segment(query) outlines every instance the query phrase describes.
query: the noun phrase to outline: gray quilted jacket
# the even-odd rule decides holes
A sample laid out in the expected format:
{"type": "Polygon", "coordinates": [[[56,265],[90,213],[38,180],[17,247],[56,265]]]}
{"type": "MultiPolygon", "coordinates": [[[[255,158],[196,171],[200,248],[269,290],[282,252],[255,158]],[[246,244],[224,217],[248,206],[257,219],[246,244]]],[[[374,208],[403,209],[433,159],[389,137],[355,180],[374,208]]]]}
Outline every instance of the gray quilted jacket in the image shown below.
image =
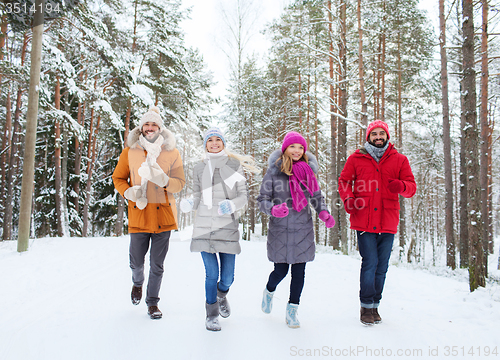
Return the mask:
{"type": "MultiPolygon", "coordinates": [[[[238,254],[242,251],[239,244],[240,236],[238,225],[239,218],[238,214],[240,209],[244,208],[248,201],[248,192],[245,180],[236,183],[232,189],[223,183],[218,167],[215,167],[212,184],[212,206],[210,210],[203,202],[202,197],[202,176],[206,165],[208,164],[204,161],[194,166],[194,199],[193,210],[196,210],[192,239],[190,248],[192,252],[200,252],[238,254]],[[236,207],[236,211],[232,215],[218,215],[218,203],[226,198],[223,185],[226,189],[229,199],[233,201],[236,207]]],[[[242,167],[239,161],[233,158],[228,158],[226,163],[221,165],[230,167],[234,171],[244,175],[242,167]]]]}
{"type": "MultiPolygon", "coordinates": [[[[307,190],[303,192],[310,203],[299,212],[295,211],[292,207],[292,199],[289,184],[289,176],[280,171],[281,162],[275,164],[281,154],[281,150],[275,150],[269,158],[269,167],[264,177],[257,200],[261,211],[269,215],[273,206],[286,202],[289,209],[289,215],[283,218],[270,217],[267,242],[268,259],[275,263],[286,263],[291,264],[308,262],[314,260],[315,254],[315,244],[311,205],[317,213],[327,209],[324,198],[320,190],[314,193],[312,198],[307,190]]],[[[317,175],[318,165],[315,156],[311,153],[307,152],[310,167],[317,175]]]]}

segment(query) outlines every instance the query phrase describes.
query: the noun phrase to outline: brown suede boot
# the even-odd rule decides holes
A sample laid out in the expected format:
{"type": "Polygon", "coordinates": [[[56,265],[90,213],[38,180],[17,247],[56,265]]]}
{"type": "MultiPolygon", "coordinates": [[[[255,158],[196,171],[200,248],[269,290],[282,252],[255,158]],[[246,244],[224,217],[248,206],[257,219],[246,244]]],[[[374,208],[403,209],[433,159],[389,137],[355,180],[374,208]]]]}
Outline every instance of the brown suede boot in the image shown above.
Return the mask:
{"type": "Polygon", "coordinates": [[[371,308],[367,308],[361,307],[360,316],[360,321],[365,325],[374,325],[374,319],[373,315],[372,310],[371,308]]]}
{"type": "Polygon", "coordinates": [[[140,303],[142,296],[142,287],[139,287],[133,286],[131,293],[131,300],[134,305],[138,305],[140,303]]]}
{"type": "Polygon", "coordinates": [[[374,324],[379,324],[383,321],[382,320],[378,312],[378,310],[377,308],[373,308],[372,310],[372,314],[374,319],[374,324]]]}
{"type": "Polygon", "coordinates": [[[158,307],[159,306],[148,306],[148,315],[149,315],[151,319],[161,319],[162,317],[162,313],[158,307]]]}

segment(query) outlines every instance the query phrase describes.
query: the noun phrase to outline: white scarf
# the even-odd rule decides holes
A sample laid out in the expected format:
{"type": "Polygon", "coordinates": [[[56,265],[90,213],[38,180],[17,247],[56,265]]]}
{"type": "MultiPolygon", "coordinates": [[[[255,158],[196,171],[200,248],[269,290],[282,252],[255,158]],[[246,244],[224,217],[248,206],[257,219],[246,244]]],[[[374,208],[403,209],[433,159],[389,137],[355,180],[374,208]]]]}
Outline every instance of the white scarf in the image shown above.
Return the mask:
{"type": "Polygon", "coordinates": [[[208,153],[207,151],[204,161],[206,164],[202,177],[202,194],[204,203],[210,210],[212,207],[212,189],[213,177],[215,169],[218,168],[221,177],[224,183],[232,190],[236,183],[245,179],[245,177],[226,165],[228,160],[228,156],[224,149],[218,153],[208,153]]]}
{"type": "MultiPolygon", "coordinates": [[[[162,146],[164,141],[164,138],[160,133],[153,143],[149,141],[141,134],[139,137],[139,144],[146,150],[147,154],[146,159],[140,166],[149,166],[154,164],[162,150],[162,146]]],[[[142,195],[140,199],[138,199],[138,204],[143,208],[147,205],[147,186],[148,180],[141,178],[141,193],[142,195]]]]}

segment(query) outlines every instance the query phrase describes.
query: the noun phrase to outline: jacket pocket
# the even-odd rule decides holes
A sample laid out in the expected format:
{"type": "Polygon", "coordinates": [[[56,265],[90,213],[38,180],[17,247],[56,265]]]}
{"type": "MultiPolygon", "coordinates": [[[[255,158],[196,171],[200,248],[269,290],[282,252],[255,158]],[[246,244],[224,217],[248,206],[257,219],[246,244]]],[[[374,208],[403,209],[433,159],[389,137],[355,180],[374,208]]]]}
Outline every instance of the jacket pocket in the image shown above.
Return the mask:
{"type": "Polygon", "coordinates": [[[169,203],[162,203],[160,204],[159,205],[159,212],[158,217],[159,217],[158,221],[160,226],[166,226],[175,225],[175,219],[173,215],[172,209],[169,203]]]}
{"type": "Polygon", "coordinates": [[[382,227],[385,229],[392,229],[397,227],[399,223],[400,211],[400,204],[398,200],[383,199],[383,203],[384,215],[382,218],[382,227]]]}
{"type": "Polygon", "coordinates": [[[355,205],[356,211],[350,215],[350,221],[352,227],[356,227],[367,228],[369,224],[370,207],[371,199],[370,197],[357,197],[355,200],[355,205]]]}
{"type": "Polygon", "coordinates": [[[145,219],[144,221],[145,215],[145,210],[141,210],[137,207],[135,202],[129,201],[128,210],[128,222],[130,227],[137,228],[144,228],[145,224],[145,219]]]}

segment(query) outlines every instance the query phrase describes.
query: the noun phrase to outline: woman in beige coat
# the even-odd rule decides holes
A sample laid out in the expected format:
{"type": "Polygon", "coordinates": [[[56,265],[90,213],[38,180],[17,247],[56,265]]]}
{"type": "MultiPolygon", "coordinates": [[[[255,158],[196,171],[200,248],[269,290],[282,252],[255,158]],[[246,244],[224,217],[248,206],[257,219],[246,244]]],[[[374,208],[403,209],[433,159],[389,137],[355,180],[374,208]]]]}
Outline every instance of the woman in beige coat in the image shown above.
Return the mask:
{"type": "Polygon", "coordinates": [[[206,329],[213,331],[217,331],[221,329],[218,319],[219,314],[226,319],[230,314],[230,309],[226,296],[234,279],[235,255],[240,253],[241,249],[239,243],[240,235],[238,223],[240,210],[244,208],[248,200],[248,194],[246,180],[243,169],[245,167],[251,171],[257,171],[253,164],[253,159],[233,154],[227,151],[223,132],[218,128],[209,128],[204,137],[204,150],[206,151],[204,160],[194,167],[194,174],[193,199],[185,199],[180,203],[181,211],[186,212],[196,210],[191,247],[192,252],[201,252],[206,272],[205,286],[206,298],[206,329]]]}

